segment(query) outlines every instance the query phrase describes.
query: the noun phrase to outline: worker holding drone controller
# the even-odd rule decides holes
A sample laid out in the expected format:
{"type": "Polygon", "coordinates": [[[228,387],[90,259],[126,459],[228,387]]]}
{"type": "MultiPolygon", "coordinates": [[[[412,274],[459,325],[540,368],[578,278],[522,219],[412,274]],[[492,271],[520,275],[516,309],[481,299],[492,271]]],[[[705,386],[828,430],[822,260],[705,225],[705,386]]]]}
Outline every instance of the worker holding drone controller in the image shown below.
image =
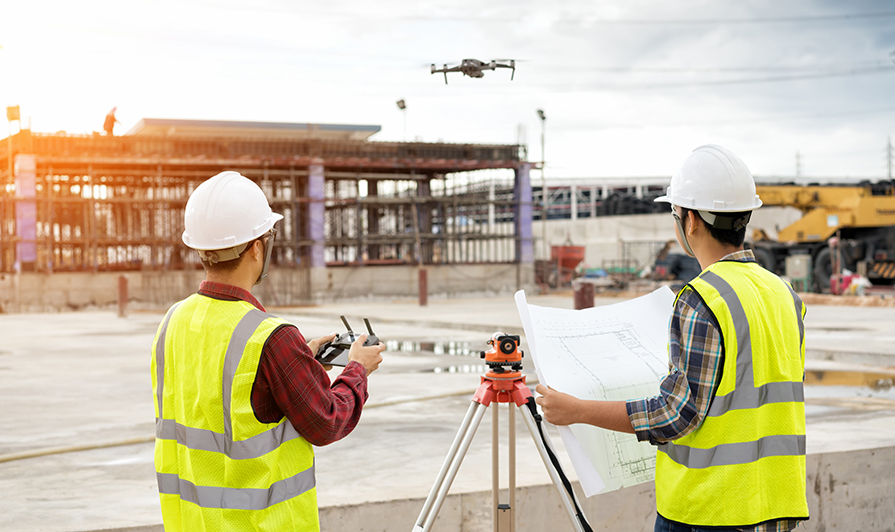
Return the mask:
{"type": "Polygon", "coordinates": [[[273,213],[261,188],[237,172],[228,171],[206,180],[192,193],[185,208],[183,242],[197,251],[207,274],[197,293],[174,305],[163,319],[153,344],[151,368],[156,412],[155,462],[165,531],[272,530],[319,530],[313,448],[344,439],[356,426],[368,395],[367,378],[381,364],[384,344],[367,345],[367,334],[361,334],[350,346],[344,369],[332,383],[315,354],[338,338],[335,334],[307,341],[295,325],[266,312],[250,290],[266,277],[280,214],[273,213]]]}

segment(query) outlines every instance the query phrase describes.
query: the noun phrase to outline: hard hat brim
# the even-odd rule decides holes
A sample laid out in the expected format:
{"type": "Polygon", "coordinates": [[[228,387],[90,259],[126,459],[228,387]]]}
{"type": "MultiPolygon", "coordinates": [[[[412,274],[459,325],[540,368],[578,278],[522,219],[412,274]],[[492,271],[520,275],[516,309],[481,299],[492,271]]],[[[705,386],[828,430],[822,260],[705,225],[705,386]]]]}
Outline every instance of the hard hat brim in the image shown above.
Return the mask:
{"type": "Polygon", "coordinates": [[[667,195],[663,195],[654,199],[654,202],[661,202],[672,203],[671,199],[667,195]]]}

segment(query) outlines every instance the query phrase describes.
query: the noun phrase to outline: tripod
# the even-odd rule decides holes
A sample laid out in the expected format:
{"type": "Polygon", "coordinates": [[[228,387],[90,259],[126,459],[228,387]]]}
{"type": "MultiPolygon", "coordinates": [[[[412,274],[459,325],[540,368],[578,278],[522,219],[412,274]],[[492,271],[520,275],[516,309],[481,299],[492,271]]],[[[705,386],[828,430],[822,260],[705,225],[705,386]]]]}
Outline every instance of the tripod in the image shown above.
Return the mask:
{"type": "MultiPolygon", "coordinates": [[[[525,384],[525,377],[519,372],[498,372],[491,370],[481,377],[481,384],[473,396],[470,406],[446,457],[443,465],[416,522],[413,532],[428,532],[433,524],[486,410],[492,402],[503,403],[514,403],[521,413],[536,446],[576,531],[583,532],[590,530],[578,507],[569,483],[557,471],[558,463],[543,440],[538,438],[538,428],[535,418],[537,414],[533,396],[525,384]]],[[[492,431],[492,506],[494,532],[515,532],[515,410],[509,404],[509,490],[510,504],[499,504],[498,445],[498,408],[493,408],[492,431]]]]}

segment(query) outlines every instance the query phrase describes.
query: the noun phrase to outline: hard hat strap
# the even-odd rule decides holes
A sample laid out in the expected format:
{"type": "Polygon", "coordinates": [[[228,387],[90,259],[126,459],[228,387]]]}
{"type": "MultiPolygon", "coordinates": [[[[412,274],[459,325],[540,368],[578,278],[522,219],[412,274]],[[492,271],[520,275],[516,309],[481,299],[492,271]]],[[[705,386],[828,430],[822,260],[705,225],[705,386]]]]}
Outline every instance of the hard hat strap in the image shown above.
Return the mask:
{"type": "MultiPolygon", "coordinates": [[[[681,238],[681,242],[683,246],[685,251],[689,256],[694,257],[696,256],[691,248],[687,239],[686,235],[681,219],[673,209],[674,218],[681,238]]],[[[674,209],[674,206],[671,207],[674,209]]]]}
{"type": "Polygon", "coordinates": [[[214,264],[220,262],[224,262],[238,258],[250,243],[245,243],[234,247],[220,250],[196,250],[201,260],[214,264]]]}
{"type": "Polygon", "coordinates": [[[746,226],[750,221],[752,212],[750,211],[744,214],[737,213],[739,216],[732,217],[721,214],[717,214],[702,210],[698,210],[700,217],[709,225],[720,230],[729,230],[738,231],[746,226]]]}
{"type": "Polygon", "coordinates": [[[272,254],[273,244],[277,232],[275,228],[271,228],[270,232],[266,235],[270,238],[261,240],[264,246],[264,260],[262,270],[258,278],[255,282],[256,285],[266,278],[267,276],[272,254]]]}

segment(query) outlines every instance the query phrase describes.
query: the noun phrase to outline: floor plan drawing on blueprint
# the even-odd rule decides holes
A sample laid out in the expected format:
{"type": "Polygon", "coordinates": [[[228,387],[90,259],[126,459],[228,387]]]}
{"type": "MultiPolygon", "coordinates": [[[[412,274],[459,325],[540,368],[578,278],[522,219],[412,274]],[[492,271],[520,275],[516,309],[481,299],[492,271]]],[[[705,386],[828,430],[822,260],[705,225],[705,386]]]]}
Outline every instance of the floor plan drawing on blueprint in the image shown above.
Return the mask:
{"type": "MultiPolygon", "coordinates": [[[[660,381],[668,373],[667,346],[668,322],[672,309],[674,295],[666,286],[650,294],[612,305],[581,310],[560,309],[528,305],[523,291],[516,293],[516,300],[528,344],[540,382],[580,398],[594,400],[625,400],[657,395],[660,381]]],[[[589,425],[576,424],[569,427],[558,427],[586,496],[652,480],[654,476],[656,449],[652,445],[637,442],[636,436],[603,430],[589,425]]]]}

